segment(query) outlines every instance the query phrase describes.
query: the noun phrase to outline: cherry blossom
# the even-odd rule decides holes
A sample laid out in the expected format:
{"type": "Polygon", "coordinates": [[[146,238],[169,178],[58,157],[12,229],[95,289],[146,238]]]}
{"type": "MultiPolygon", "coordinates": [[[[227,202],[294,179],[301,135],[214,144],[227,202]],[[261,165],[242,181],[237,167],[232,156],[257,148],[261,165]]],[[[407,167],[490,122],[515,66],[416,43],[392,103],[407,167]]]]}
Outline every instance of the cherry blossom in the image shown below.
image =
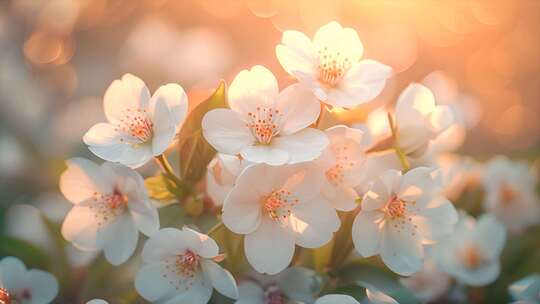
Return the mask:
{"type": "Polygon", "coordinates": [[[517,233],[523,232],[529,226],[540,223],[540,201],[536,193],[537,177],[530,173],[528,165],[524,162],[512,161],[503,156],[498,156],[489,161],[484,169],[482,180],[485,192],[484,206],[487,212],[493,213],[501,222],[507,226],[510,232],[517,233]]]}
{"type": "Polygon", "coordinates": [[[88,304],[110,304],[106,301],[101,299],[95,299],[91,300],[85,303],[88,304]]]}
{"type": "Polygon", "coordinates": [[[279,92],[276,77],[263,66],[255,66],[249,70],[243,70],[234,79],[230,86],[228,96],[230,109],[215,109],[205,114],[202,123],[204,137],[218,152],[231,155],[239,154],[245,159],[251,162],[275,165],[291,164],[315,159],[328,144],[328,139],[322,131],[312,128],[307,128],[319,118],[320,108],[319,103],[310,92],[298,84],[294,84],[279,92]]]}
{"type": "Polygon", "coordinates": [[[58,293],[59,287],[58,283],[55,277],[49,273],[41,270],[33,269],[27,269],[22,261],[15,257],[5,257],[0,262],[0,303],[35,304],[47,304],[52,302],[58,293]]]}
{"type": "Polygon", "coordinates": [[[174,228],[165,228],[152,235],[143,248],[142,257],[144,264],[137,273],[135,280],[135,287],[139,294],[150,302],[168,304],[182,303],[197,304],[207,304],[214,288],[223,295],[234,299],[238,299],[238,291],[235,280],[230,273],[214,262],[222,258],[218,246],[214,240],[208,236],[195,231],[189,228],[185,227],[181,230],[174,228]]]}
{"type": "Polygon", "coordinates": [[[436,300],[449,290],[451,284],[450,277],[444,272],[439,269],[432,257],[425,259],[423,269],[410,277],[400,279],[400,282],[406,287],[413,292],[416,297],[424,303],[431,302],[436,300]]]}
{"type": "Polygon", "coordinates": [[[151,98],[148,89],[142,80],[130,74],[125,74],[122,79],[113,81],[107,90],[104,97],[104,109],[108,122],[95,124],[84,136],[83,140],[94,154],[107,161],[116,162],[135,168],[141,166],[154,157],[163,153],[171,143],[184,121],[187,113],[187,97],[182,87],[176,84],[168,84],[160,87],[151,98]]]}
{"type": "Polygon", "coordinates": [[[314,304],[334,304],[338,303],[343,304],[361,304],[357,300],[352,297],[348,295],[336,294],[330,294],[322,297],[316,300],[314,304]]]}
{"type": "Polygon", "coordinates": [[[513,283],[509,286],[508,290],[513,299],[517,301],[511,303],[514,304],[535,304],[540,302],[540,274],[536,273],[528,276],[517,281],[513,283]]]}
{"type": "Polygon", "coordinates": [[[356,207],[356,200],[360,197],[354,188],[362,182],[363,167],[365,156],[363,144],[363,132],[357,129],[350,128],[342,125],[337,125],[326,130],[330,143],[319,158],[315,161],[317,165],[323,172],[325,178],[322,190],[323,195],[337,210],[346,211],[350,211],[356,207]]]}
{"type": "Polygon", "coordinates": [[[430,142],[438,136],[451,125],[453,118],[452,113],[448,107],[436,104],[433,93],[426,87],[420,84],[414,83],[408,86],[400,95],[397,102],[395,112],[395,126],[397,134],[397,144],[402,151],[409,156],[416,157],[422,156],[426,152],[429,147],[430,142]]]}
{"type": "Polygon", "coordinates": [[[312,40],[301,32],[289,30],[283,33],[281,44],[276,47],[276,55],[283,68],[300,81],[304,85],[310,88],[318,98],[329,105],[337,107],[352,108],[360,104],[368,102],[375,98],[383,89],[386,81],[392,74],[391,68],[376,61],[368,59],[361,60],[363,53],[363,46],[355,30],[351,28],[343,28],[338,22],[330,22],[319,29],[312,40]]]}
{"type": "Polygon", "coordinates": [[[380,254],[383,261],[391,270],[401,275],[410,275],[421,269],[424,255],[424,245],[435,243],[445,236],[451,233],[458,218],[453,205],[446,199],[439,195],[441,183],[438,171],[425,167],[418,167],[402,175],[399,171],[393,170],[387,171],[370,185],[369,189],[362,199],[361,210],[355,219],[352,228],[352,235],[355,248],[362,256],[367,257],[380,254]]]}
{"type": "Polygon", "coordinates": [[[100,166],[84,158],[74,158],[66,161],[68,168],[63,173],[60,179],[60,189],[66,198],[73,203],[73,207],[66,216],[62,226],[62,236],[80,250],[91,251],[103,250],[108,261],[112,264],[117,265],[123,263],[134,253],[138,240],[138,230],[149,237],[159,229],[159,220],[157,211],[150,201],[142,178],[138,173],[123,165],[106,162],[100,166]]]}
{"type": "Polygon", "coordinates": [[[250,162],[237,156],[228,155],[226,154],[218,153],[208,165],[206,177],[206,191],[216,206],[221,206],[234,184],[238,175],[239,175],[244,168],[251,164],[250,162]]]}
{"type": "Polygon", "coordinates": [[[483,286],[491,283],[499,276],[500,270],[499,256],[504,246],[506,239],[506,229],[492,214],[485,214],[481,216],[477,220],[463,213],[454,232],[449,238],[437,245],[434,256],[441,270],[442,270],[464,283],[473,286],[483,286]]]}
{"type": "Polygon", "coordinates": [[[268,275],[254,274],[243,280],[239,285],[239,297],[235,304],[256,304],[279,303],[287,303],[287,301],[297,301],[303,303],[313,303],[315,294],[317,294],[322,286],[321,279],[314,270],[301,267],[290,267],[276,275],[268,275]]]}
{"type": "Polygon", "coordinates": [[[295,244],[307,248],[317,248],[327,243],[340,226],[340,221],[335,211],[331,206],[320,194],[317,190],[322,188],[323,178],[312,164],[301,164],[275,167],[264,164],[259,164],[247,167],[238,178],[237,182],[227,197],[223,206],[223,223],[233,232],[245,235],[244,243],[245,253],[248,261],[258,272],[271,274],[275,274],[285,269],[291,261],[295,250],[295,244]]]}

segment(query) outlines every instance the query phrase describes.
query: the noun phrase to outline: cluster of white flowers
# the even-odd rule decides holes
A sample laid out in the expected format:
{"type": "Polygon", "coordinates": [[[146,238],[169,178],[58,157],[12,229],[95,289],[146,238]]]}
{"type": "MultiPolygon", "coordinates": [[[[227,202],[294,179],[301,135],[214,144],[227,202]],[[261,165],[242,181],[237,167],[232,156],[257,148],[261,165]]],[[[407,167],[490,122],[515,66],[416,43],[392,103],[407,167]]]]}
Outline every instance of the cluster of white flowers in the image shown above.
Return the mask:
{"type": "MultiPolygon", "coordinates": [[[[220,253],[219,243],[196,227],[161,228],[156,203],[152,202],[143,178],[135,169],[156,158],[165,170],[163,177],[178,186],[185,176],[176,176],[168,163],[165,153],[189,116],[187,96],[179,85],[168,84],[159,88],[152,96],[142,80],[128,73],[111,84],[104,95],[104,109],[108,122],[95,124],[82,138],[94,154],[106,161],[100,165],[83,158],[70,159],[60,179],[61,193],[74,205],[65,218],[61,229],[63,237],[79,250],[101,252],[112,265],[124,264],[136,251],[140,232],[147,237],[141,252],[142,263],[134,279],[135,290],[145,299],[153,303],[176,304],[206,304],[212,298],[214,290],[238,304],[278,304],[293,301],[309,304],[359,304],[352,296],[329,292],[339,279],[327,280],[329,272],[334,276],[346,259],[358,254],[362,257],[378,256],[389,269],[404,278],[400,281],[422,301],[430,301],[443,295],[451,284],[450,278],[470,286],[482,286],[493,282],[500,273],[499,257],[505,244],[507,228],[516,233],[540,221],[540,208],[534,190],[537,180],[527,172],[527,167],[502,158],[492,160],[479,176],[485,189],[485,214],[476,219],[456,209],[448,197],[458,197],[469,182],[455,185],[456,169],[462,181],[474,180],[471,165],[459,157],[450,164],[441,147],[444,133],[457,123],[458,109],[436,102],[435,93],[420,83],[411,84],[401,93],[393,110],[381,114],[373,111],[365,125],[352,127],[338,124],[322,130],[322,121],[336,109],[345,111],[372,100],[379,95],[392,73],[392,68],[373,60],[361,59],[364,49],[355,30],[331,22],[318,30],[312,40],[298,31],[285,31],[275,53],[283,68],[298,81],[280,91],[277,80],[271,71],[258,65],[237,74],[227,91],[228,108],[216,108],[207,112],[199,123],[205,141],[218,152],[206,166],[206,194],[221,211],[217,218],[230,232],[242,236],[245,258],[255,273],[225,268],[219,264],[225,259],[242,258],[242,251],[220,253]],[[317,271],[295,266],[302,263],[303,248],[315,249],[333,246],[331,258],[317,271]]],[[[0,262],[0,298],[23,303],[50,303],[57,293],[58,285],[52,276],[36,270],[28,271],[18,259],[6,258],[0,262]]],[[[378,286],[360,280],[354,285],[365,290],[365,303],[399,303],[378,286]]],[[[107,303],[96,298],[90,304],[107,303]]],[[[514,287],[512,294],[525,293],[514,287]]]]}

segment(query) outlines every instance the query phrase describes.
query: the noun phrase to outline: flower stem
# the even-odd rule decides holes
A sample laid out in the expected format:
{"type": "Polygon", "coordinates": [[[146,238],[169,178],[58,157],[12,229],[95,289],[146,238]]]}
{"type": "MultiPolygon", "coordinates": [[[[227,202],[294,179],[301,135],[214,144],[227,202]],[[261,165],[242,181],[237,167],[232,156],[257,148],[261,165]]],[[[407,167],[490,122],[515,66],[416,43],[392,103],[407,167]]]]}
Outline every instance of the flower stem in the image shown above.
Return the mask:
{"type": "Polygon", "coordinates": [[[183,184],[182,183],[180,179],[174,172],[172,168],[172,167],[164,154],[155,157],[156,160],[167,177],[171,180],[179,187],[183,184]]]}
{"type": "Polygon", "coordinates": [[[410,169],[410,165],[405,155],[400,147],[399,148],[397,134],[397,129],[394,123],[392,116],[390,112],[388,112],[387,115],[391,131],[394,144],[394,148],[395,152],[398,157],[404,172],[408,171],[410,169]]]}

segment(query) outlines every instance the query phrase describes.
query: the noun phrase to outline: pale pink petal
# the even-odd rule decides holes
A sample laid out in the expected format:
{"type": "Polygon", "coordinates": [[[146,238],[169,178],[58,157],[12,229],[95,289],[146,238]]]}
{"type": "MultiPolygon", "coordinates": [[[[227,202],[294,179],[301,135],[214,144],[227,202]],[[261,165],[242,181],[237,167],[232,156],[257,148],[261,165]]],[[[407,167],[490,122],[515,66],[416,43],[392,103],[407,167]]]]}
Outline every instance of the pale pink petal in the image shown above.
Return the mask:
{"type": "Polygon", "coordinates": [[[382,233],[380,227],[380,223],[384,216],[383,213],[376,211],[361,211],[354,220],[351,233],[353,242],[356,249],[363,257],[369,257],[379,253],[380,251],[380,245],[382,233]]]}
{"type": "Polygon", "coordinates": [[[272,108],[275,106],[277,99],[279,90],[277,81],[274,75],[267,68],[257,65],[248,70],[243,70],[238,74],[236,76],[229,87],[228,96],[228,102],[231,109],[246,118],[250,112],[255,113],[258,107],[263,108],[272,108]]]}
{"type": "MultiPolygon", "coordinates": [[[[288,151],[274,144],[275,145],[265,145],[247,146],[243,148],[240,152],[241,156],[247,160],[254,163],[264,163],[269,165],[276,166],[282,165],[288,162],[290,158],[288,151]]],[[[276,142],[278,138],[277,138],[272,141],[276,142]]]]}
{"type": "Polygon", "coordinates": [[[142,80],[131,74],[125,74],[122,79],[113,81],[107,90],[104,97],[104,110],[108,120],[112,123],[118,123],[125,118],[126,110],[130,109],[131,111],[139,109],[145,109],[148,107],[148,103],[150,99],[150,94],[147,87],[142,80]]]}
{"type": "Polygon", "coordinates": [[[310,39],[304,34],[298,31],[288,30],[283,33],[281,44],[276,47],[276,56],[284,69],[290,74],[294,75],[294,73],[299,71],[305,73],[315,75],[317,62],[315,49],[310,39]]]}
{"type": "Polygon", "coordinates": [[[381,243],[381,257],[383,261],[390,269],[396,273],[404,276],[408,276],[418,271],[422,268],[424,255],[421,237],[413,223],[399,219],[390,220],[385,222],[381,243]]]}
{"type": "Polygon", "coordinates": [[[61,231],[64,238],[68,241],[73,243],[73,245],[79,249],[87,251],[95,251],[101,249],[101,246],[97,239],[98,225],[96,221],[95,214],[90,208],[74,206],[67,215],[63,223],[61,231]]]}
{"type": "Polygon", "coordinates": [[[152,148],[152,154],[155,156],[162,154],[172,142],[174,138],[176,133],[175,128],[175,121],[171,111],[166,103],[163,99],[159,99],[151,104],[150,109],[150,113],[151,119],[153,123],[152,148]]]}
{"type": "Polygon", "coordinates": [[[103,244],[104,253],[107,260],[114,265],[120,265],[129,259],[135,250],[138,239],[138,232],[130,216],[126,214],[122,214],[98,231],[97,237],[99,242],[103,244]]]}
{"type": "Polygon", "coordinates": [[[240,153],[241,150],[253,144],[255,140],[250,130],[240,118],[238,114],[231,110],[227,109],[215,109],[206,113],[202,121],[203,134],[206,140],[217,150],[222,153],[234,155],[240,153]]]}
{"type": "Polygon", "coordinates": [[[100,167],[91,161],[83,158],[73,158],[66,161],[68,169],[62,173],[59,184],[63,195],[72,203],[77,204],[82,202],[92,197],[95,192],[102,193],[108,193],[112,191],[113,180],[106,176],[101,172],[100,167]]]}
{"type": "Polygon", "coordinates": [[[280,134],[287,135],[291,134],[307,127],[315,122],[319,116],[320,112],[320,103],[309,89],[299,84],[293,84],[283,90],[279,95],[276,107],[280,112],[282,116],[280,123],[280,134]]]}
{"type": "Polygon", "coordinates": [[[59,286],[58,282],[55,277],[51,274],[47,272],[35,269],[30,269],[27,274],[28,286],[32,299],[32,303],[51,303],[57,295],[59,290],[59,286]]]}
{"type": "Polygon", "coordinates": [[[238,289],[234,278],[229,271],[224,269],[212,260],[202,260],[201,265],[205,276],[211,283],[214,288],[221,294],[233,299],[237,299],[239,295],[238,289]]]}
{"type": "Polygon", "coordinates": [[[321,155],[322,151],[329,145],[329,141],[325,133],[319,129],[307,128],[290,135],[278,137],[272,140],[271,146],[281,150],[287,151],[289,157],[286,163],[291,164],[313,160],[321,155]]]}
{"type": "Polygon", "coordinates": [[[330,206],[329,202],[322,199],[315,199],[308,202],[303,202],[297,205],[293,209],[293,213],[289,219],[290,225],[296,236],[296,243],[300,246],[307,248],[317,248],[327,243],[332,239],[334,232],[338,230],[340,226],[340,220],[335,210],[330,206]]]}
{"type": "Polygon", "coordinates": [[[183,88],[177,84],[171,83],[162,86],[154,93],[150,101],[150,104],[158,102],[160,100],[164,101],[168,106],[172,115],[175,126],[176,132],[178,132],[182,125],[186,117],[188,108],[188,99],[186,94],[183,88]]]}
{"type": "MultiPolygon", "coordinates": [[[[249,187],[244,187],[243,180],[238,183],[242,188],[234,188],[227,197],[223,206],[222,221],[232,231],[239,234],[245,234],[252,233],[259,226],[261,219],[261,197],[258,191],[254,191],[254,189],[249,189],[249,187]]],[[[250,183],[258,181],[255,180],[251,180],[250,183]]],[[[247,173],[251,176],[251,171],[247,173]]]]}

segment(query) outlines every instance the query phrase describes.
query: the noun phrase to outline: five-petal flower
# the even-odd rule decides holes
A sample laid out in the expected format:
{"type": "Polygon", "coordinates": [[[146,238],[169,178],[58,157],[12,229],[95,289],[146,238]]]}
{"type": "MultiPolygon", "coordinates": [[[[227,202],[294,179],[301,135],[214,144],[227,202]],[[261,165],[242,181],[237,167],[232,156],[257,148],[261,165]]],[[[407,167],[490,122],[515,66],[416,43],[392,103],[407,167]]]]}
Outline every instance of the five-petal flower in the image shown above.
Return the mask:
{"type": "Polygon", "coordinates": [[[154,157],[163,153],[171,143],[186,117],[188,105],[186,95],[182,87],[176,84],[168,84],[160,87],[151,98],[148,89],[142,80],[130,74],[125,74],[122,79],[113,81],[107,90],[104,97],[104,109],[108,122],[95,124],[84,136],[83,140],[94,154],[107,161],[116,162],[135,168],[144,164],[154,157]]]}
{"type": "Polygon", "coordinates": [[[391,68],[376,61],[367,59],[360,60],[363,54],[363,46],[355,30],[348,28],[343,28],[338,22],[331,22],[320,28],[316,33],[312,41],[303,33],[290,30],[283,33],[281,44],[276,47],[276,55],[283,68],[290,74],[297,78],[302,84],[310,88],[319,99],[328,104],[337,107],[352,108],[360,104],[368,102],[375,98],[383,89],[386,81],[392,74],[391,68]]]}

